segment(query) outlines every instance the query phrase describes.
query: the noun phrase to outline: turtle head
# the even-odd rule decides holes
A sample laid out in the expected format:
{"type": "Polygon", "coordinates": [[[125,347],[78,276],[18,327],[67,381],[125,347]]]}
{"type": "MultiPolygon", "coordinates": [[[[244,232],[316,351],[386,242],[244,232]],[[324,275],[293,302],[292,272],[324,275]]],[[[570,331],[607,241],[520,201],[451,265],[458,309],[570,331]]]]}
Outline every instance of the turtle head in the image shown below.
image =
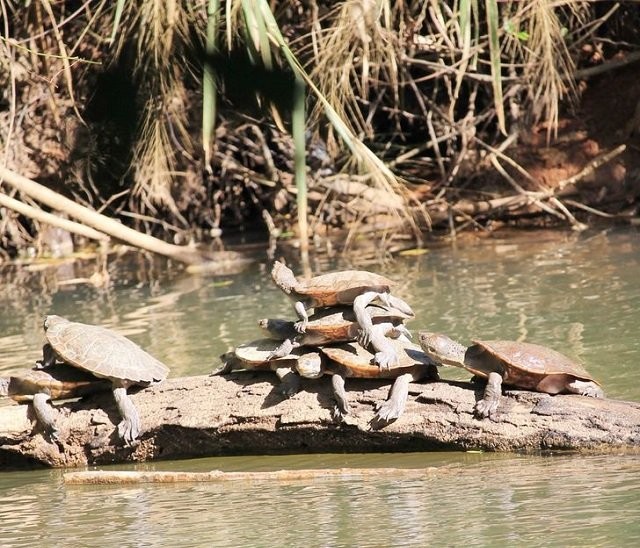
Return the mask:
{"type": "Polygon", "coordinates": [[[45,332],[56,325],[67,322],[64,318],[56,315],[47,315],[44,319],[43,325],[45,332]]]}
{"type": "Polygon", "coordinates": [[[443,334],[423,331],[419,333],[419,342],[424,352],[432,359],[436,362],[441,364],[461,366],[464,361],[464,356],[467,348],[443,334]]]}
{"type": "Polygon", "coordinates": [[[272,279],[285,293],[290,294],[293,289],[297,286],[297,281],[291,269],[290,269],[284,264],[278,261],[275,261],[271,273],[272,279]]]}
{"type": "Polygon", "coordinates": [[[293,337],[297,334],[294,327],[294,322],[281,319],[260,319],[258,322],[259,327],[270,335],[278,339],[293,337]]]}

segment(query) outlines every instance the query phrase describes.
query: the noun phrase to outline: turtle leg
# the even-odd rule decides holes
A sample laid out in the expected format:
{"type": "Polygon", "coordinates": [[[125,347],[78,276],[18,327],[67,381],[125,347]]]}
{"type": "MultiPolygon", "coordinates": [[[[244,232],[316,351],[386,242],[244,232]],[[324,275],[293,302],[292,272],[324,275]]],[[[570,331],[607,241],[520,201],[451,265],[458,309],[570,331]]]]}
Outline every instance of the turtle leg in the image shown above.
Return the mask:
{"type": "Polygon", "coordinates": [[[372,327],[370,341],[371,346],[375,351],[374,363],[383,369],[389,369],[393,366],[398,364],[399,360],[398,354],[394,346],[385,335],[388,326],[384,324],[380,324],[372,327]]]}
{"type": "Polygon", "coordinates": [[[358,323],[361,329],[358,336],[358,341],[362,346],[367,347],[375,336],[373,325],[370,315],[365,308],[372,302],[381,297],[382,293],[374,291],[368,291],[355,298],[353,302],[353,309],[358,323]]]}
{"type": "Polygon", "coordinates": [[[43,358],[36,361],[36,369],[42,369],[46,368],[55,364],[56,360],[56,356],[55,352],[50,344],[46,343],[43,347],[42,351],[43,353],[43,358]]]}
{"type": "Polygon", "coordinates": [[[38,421],[45,431],[54,441],[58,439],[59,433],[53,417],[53,409],[49,404],[50,396],[43,392],[33,395],[33,408],[38,421]]]}
{"type": "Polygon", "coordinates": [[[406,373],[396,378],[390,390],[388,399],[377,407],[373,422],[380,423],[389,423],[399,418],[404,411],[408,397],[409,385],[414,379],[413,373],[406,373]]]}
{"type": "Polygon", "coordinates": [[[286,356],[291,353],[294,348],[300,345],[295,343],[293,339],[285,339],[278,347],[267,356],[267,360],[270,360],[286,356]]]}
{"type": "Polygon", "coordinates": [[[336,405],[334,411],[334,417],[341,422],[350,412],[350,408],[345,388],[345,377],[339,374],[333,374],[331,378],[333,393],[336,401],[336,405]]]}
{"type": "Polygon", "coordinates": [[[135,406],[127,393],[127,386],[118,385],[113,387],[113,392],[117,407],[122,418],[117,427],[119,437],[124,441],[126,446],[130,446],[137,439],[140,434],[141,426],[139,415],[135,406]]]}
{"type": "Polygon", "coordinates": [[[483,399],[477,402],[475,409],[476,413],[482,418],[490,417],[494,415],[499,405],[501,395],[502,377],[498,372],[490,372],[488,378],[483,399]]]}
{"type": "Polygon", "coordinates": [[[408,303],[398,297],[394,296],[389,293],[384,293],[379,296],[382,303],[389,308],[395,309],[411,317],[415,316],[415,314],[408,303]]]}
{"type": "Polygon", "coordinates": [[[595,383],[591,381],[585,381],[575,380],[571,382],[566,384],[566,388],[569,392],[590,397],[599,398],[604,398],[604,391],[595,383]]]}
{"type": "Polygon", "coordinates": [[[300,376],[290,367],[279,367],[272,364],[272,368],[280,380],[281,381],[280,390],[283,395],[288,398],[296,394],[300,389],[300,376]]]}
{"type": "Polygon", "coordinates": [[[297,301],[294,305],[294,308],[300,320],[294,324],[294,329],[300,333],[305,333],[308,322],[308,314],[305,305],[305,303],[301,301],[297,301]]]}

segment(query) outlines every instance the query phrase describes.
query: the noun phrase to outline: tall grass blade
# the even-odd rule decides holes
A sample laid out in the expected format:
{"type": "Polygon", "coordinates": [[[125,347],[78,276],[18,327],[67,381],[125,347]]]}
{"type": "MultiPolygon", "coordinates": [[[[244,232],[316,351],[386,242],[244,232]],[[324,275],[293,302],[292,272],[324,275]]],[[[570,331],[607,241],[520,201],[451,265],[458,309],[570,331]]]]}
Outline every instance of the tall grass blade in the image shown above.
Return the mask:
{"type": "Polygon", "coordinates": [[[499,130],[506,135],[506,126],[503,99],[500,50],[499,31],[500,27],[497,0],[485,0],[486,15],[489,37],[489,47],[491,70],[493,93],[494,91],[494,102],[499,130]]]}
{"type": "Polygon", "coordinates": [[[217,51],[217,38],[219,23],[219,12],[220,4],[219,0],[209,0],[207,12],[207,22],[206,47],[207,61],[204,65],[203,82],[203,108],[202,131],[202,144],[204,152],[205,169],[211,169],[210,163],[211,159],[211,143],[215,128],[217,93],[214,70],[212,64],[209,60],[217,51]]]}
{"type": "Polygon", "coordinates": [[[117,0],[112,31],[109,41],[112,43],[114,42],[119,26],[121,20],[125,5],[125,0],[117,0]]]}
{"type": "Polygon", "coordinates": [[[305,88],[303,80],[297,76],[294,86],[294,102],[292,114],[292,133],[294,144],[294,152],[295,182],[297,190],[297,202],[299,235],[300,239],[301,261],[305,270],[309,270],[308,227],[307,213],[308,209],[307,196],[306,171],[305,112],[305,88]]]}

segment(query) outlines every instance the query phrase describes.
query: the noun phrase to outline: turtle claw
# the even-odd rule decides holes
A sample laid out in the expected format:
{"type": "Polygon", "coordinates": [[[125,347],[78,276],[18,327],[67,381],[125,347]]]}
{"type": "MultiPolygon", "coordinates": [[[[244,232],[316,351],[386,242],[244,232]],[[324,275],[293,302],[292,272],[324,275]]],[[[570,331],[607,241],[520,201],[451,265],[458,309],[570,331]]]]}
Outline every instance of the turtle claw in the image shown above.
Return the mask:
{"type": "Polygon", "coordinates": [[[131,418],[125,418],[118,424],[117,428],[118,432],[118,436],[122,439],[126,447],[132,446],[140,434],[140,426],[139,419],[135,419],[131,418]]]}
{"type": "Polygon", "coordinates": [[[389,350],[385,350],[376,353],[374,359],[374,363],[378,365],[382,369],[390,370],[392,366],[398,365],[399,359],[396,352],[389,350]]]}
{"type": "Polygon", "coordinates": [[[301,320],[299,321],[294,323],[294,329],[299,333],[305,333],[306,331],[307,326],[308,322],[307,320],[301,320]]]}
{"type": "Polygon", "coordinates": [[[362,347],[367,348],[371,342],[371,334],[367,331],[363,329],[358,330],[357,340],[358,342],[362,347]]]}
{"type": "Polygon", "coordinates": [[[336,422],[340,423],[345,422],[346,418],[350,413],[350,409],[348,403],[344,409],[340,407],[337,403],[332,410],[332,419],[336,422]]]}
{"type": "Polygon", "coordinates": [[[294,344],[292,340],[288,339],[281,343],[276,349],[269,353],[267,357],[267,361],[270,361],[279,358],[287,356],[294,348],[294,344]]]}
{"type": "Polygon", "coordinates": [[[50,439],[54,442],[59,442],[61,439],[60,435],[60,431],[56,428],[53,428],[47,432],[50,439]]]}
{"type": "Polygon", "coordinates": [[[401,407],[394,401],[391,399],[379,404],[376,408],[376,412],[373,419],[374,423],[389,423],[398,419],[404,410],[403,406],[401,407]]]}
{"type": "Polygon", "coordinates": [[[481,419],[488,418],[494,418],[500,401],[494,400],[490,400],[482,399],[476,403],[474,408],[475,412],[481,419]]]}

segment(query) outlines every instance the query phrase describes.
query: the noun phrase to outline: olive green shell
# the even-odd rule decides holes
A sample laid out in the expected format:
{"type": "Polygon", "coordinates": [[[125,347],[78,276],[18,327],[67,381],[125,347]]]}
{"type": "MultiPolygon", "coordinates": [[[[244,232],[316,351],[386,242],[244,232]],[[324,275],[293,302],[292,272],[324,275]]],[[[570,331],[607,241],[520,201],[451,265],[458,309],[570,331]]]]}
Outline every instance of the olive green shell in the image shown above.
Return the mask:
{"type": "Polygon", "coordinates": [[[487,377],[496,365],[501,365],[504,369],[503,381],[507,384],[526,387],[531,383],[535,385],[541,377],[552,375],[569,375],[579,380],[590,381],[598,383],[586,370],[582,365],[562,354],[550,348],[531,343],[498,340],[486,341],[473,340],[474,345],[469,347],[465,355],[465,367],[479,376],[487,377]]]}
{"type": "Polygon", "coordinates": [[[42,393],[48,394],[53,399],[63,399],[80,397],[95,392],[111,389],[111,383],[105,379],[100,379],[88,372],[65,364],[56,364],[44,369],[32,369],[9,376],[7,395],[18,402],[30,401],[35,394],[42,393]]]}
{"type": "Polygon", "coordinates": [[[45,337],[61,361],[90,372],[99,377],[115,380],[122,380],[137,384],[145,385],[164,380],[169,372],[168,367],[142,349],[135,343],[123,336],[103,327],[68,321],[61,317],[53,315],[45,318],[45,337]]]}

